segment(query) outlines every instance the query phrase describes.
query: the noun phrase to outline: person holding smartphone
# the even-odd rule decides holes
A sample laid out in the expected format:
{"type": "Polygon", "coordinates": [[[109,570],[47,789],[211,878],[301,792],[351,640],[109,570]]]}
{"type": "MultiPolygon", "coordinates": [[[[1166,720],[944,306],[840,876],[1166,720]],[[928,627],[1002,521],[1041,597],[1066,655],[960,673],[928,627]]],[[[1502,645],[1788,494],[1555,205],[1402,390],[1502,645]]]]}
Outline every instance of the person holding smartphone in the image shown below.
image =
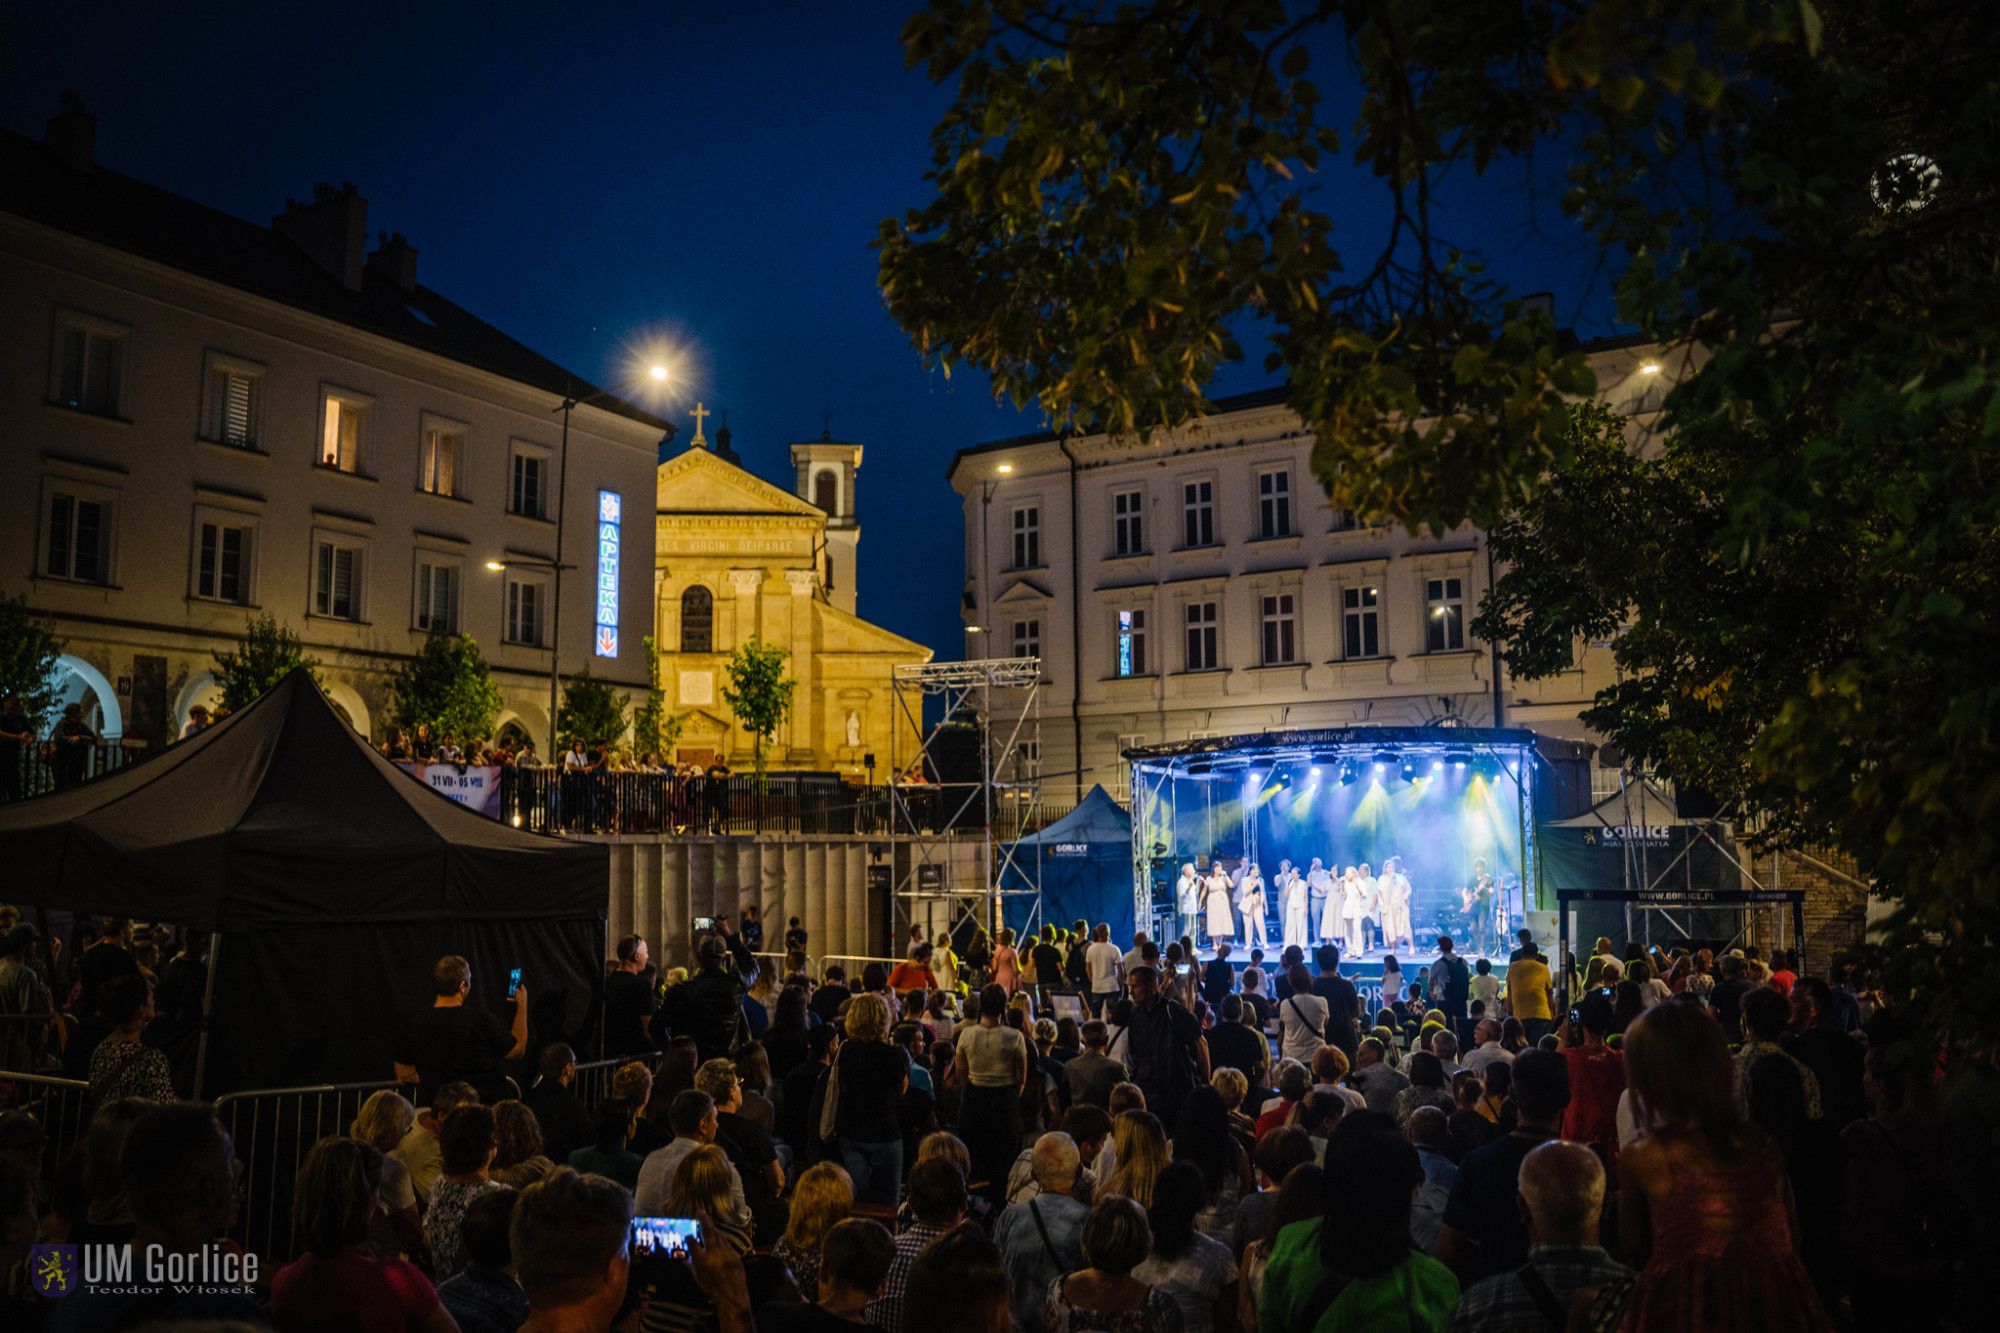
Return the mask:
{"type": "Polygon", "coordinates": [[[463,957],[452,955],[440,959],[433,967],[434,1004],[411,1019],[394,1053],[393,1062],[397,1082],[418,1085],[417,1105],[426,1105],[438,1086],[457,1081],[470,1083],[488,1103],[514,1095],[502,1068],[504,1062],[522,1059],[527,1050],[528,989],[522,983],[515,986],[511,1027],[504,1027],[492,1013],[466,1005],[470,987],[470,965],[463,957]]]}

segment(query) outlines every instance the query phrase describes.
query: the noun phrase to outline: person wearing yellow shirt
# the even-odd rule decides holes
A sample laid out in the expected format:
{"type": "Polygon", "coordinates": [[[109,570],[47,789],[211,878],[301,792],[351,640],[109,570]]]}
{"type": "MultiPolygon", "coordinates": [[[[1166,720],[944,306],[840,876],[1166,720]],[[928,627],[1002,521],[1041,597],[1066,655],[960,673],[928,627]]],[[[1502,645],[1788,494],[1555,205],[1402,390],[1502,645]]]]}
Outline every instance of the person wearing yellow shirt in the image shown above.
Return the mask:
{"type": "Polygon", "coordinates": [[[1506,982],[1506,995],[1511,1015],[1521,1021],[1526,1039],[1532,1045],[1536,1044],[1552,1027],[1553,983],[1549,966],[1531,949],[1526,949],[1508,966],[1506,982]]]}

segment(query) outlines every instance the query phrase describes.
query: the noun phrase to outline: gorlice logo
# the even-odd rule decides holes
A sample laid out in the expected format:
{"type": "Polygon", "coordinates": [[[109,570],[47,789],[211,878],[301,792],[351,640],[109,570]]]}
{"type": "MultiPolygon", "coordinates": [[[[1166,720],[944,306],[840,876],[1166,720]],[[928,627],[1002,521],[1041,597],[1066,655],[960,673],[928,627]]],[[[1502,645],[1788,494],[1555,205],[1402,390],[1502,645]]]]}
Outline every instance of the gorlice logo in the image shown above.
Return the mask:
{"type": "Polygon", "coordinates": [[[78,1246],[71,1244],[37,1244],[30,1249],[29,1266],[32,1287],[37,1294],[48,1299],[57,1299],[71,1294],[77,1287],[79,1279],[78,1246]]]}

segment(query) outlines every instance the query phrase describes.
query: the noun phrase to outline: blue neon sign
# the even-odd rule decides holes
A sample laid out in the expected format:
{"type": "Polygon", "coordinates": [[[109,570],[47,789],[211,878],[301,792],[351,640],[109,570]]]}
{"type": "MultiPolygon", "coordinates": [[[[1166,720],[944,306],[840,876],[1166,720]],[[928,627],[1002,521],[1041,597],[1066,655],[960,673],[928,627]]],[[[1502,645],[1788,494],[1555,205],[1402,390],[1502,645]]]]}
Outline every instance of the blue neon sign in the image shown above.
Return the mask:
{"type": "Polygon", "coordinates": [[[598,503],[595,656],[614,658],[618,656],[620,530],[622,503],[619,493],[600,490],[598,503]]]}

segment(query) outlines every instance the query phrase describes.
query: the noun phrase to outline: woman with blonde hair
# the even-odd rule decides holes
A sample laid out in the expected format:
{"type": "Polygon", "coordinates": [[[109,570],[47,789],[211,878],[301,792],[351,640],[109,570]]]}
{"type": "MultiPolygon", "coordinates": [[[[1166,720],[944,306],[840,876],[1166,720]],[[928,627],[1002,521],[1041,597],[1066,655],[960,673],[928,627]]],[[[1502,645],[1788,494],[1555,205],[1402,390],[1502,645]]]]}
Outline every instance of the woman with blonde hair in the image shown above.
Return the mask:
{"type": "Polygon", "coordinates": [[[802,1172],[793,1190],[790,1216],[783,1236],[774,1247],[774,1254],[789,1267],[804,1302],[817,1302],[821,1246],[828,1231],[851,1215],[854,1199],[853,1183],[847,1172],[835,1163],[821,1162],[802,1172]]]}
{"type": "Polygon", "coordinates": [[[838,1089],[835,1131],[840,1141],[841,1160],[852,1179],[858,1200],[895,1207],[899,1202],[903,1172],[901,1100],[909,1085],[909,1064],[903,1049],[888,1042],[889,1010],[882,994],[866,991],[849,1001],[844,1023],[847,1040],[840,1045],[833,1066],[838,1089]]]}
{"type": "Polygon", "coordinates": [[[1105,1192],[1131,1199],[1143,1209],[1151,1208],[1155,1181],[1171,1160],[1167,1137],[1159,1118],[1148,1111],[1126,1111],[1116,1118],[1113,1129],[1115,1164],[1113,1173],[1102,1187],[1105,1192]]]}
{"type": "Polygon", "coordinates": [[[313,1145],[297,1175],[292,1208],[294,1236],[303,1251],[302,1257],[272,1275],[271,1315],[277,1327],[289,1329],[345,1328],[433,1333],[449,1333],[458,1326],[441,1307],[431,1282],[413,1265],[397,1256],[375,1257],[365,1251],[386,1158],[378,1149],[354,1139],[334,1136],[313,1145]]]}
{"type": "Polygon", "coordinates": [[[707,1240],[711,1245],[717,1236],[740,1254],[750,1250],[750,1237],[747,1231],[723,1220],[734,1215],[732,1182],[733,1173],[724,1149],[718,1144],[706,1144],[689,1153],[676,1170],[668,1194],[665,1215],[690,1218],[705,1210],[710,1219],[707,1240]]]}
{"type": "Polygon", "coordinates": [[[396,1150],[414,1122],[415,1110],[411,1103],[394,1090],[381,1089],[367,1097],[348,1130],[352,1138],[384,1154],[376,1215],[371,1219],[367,1244],[369,1251],[379,1256],[403,1255],[420,1256],[428,1262],[417,1201],[409,1170],[396,1150]]]}

